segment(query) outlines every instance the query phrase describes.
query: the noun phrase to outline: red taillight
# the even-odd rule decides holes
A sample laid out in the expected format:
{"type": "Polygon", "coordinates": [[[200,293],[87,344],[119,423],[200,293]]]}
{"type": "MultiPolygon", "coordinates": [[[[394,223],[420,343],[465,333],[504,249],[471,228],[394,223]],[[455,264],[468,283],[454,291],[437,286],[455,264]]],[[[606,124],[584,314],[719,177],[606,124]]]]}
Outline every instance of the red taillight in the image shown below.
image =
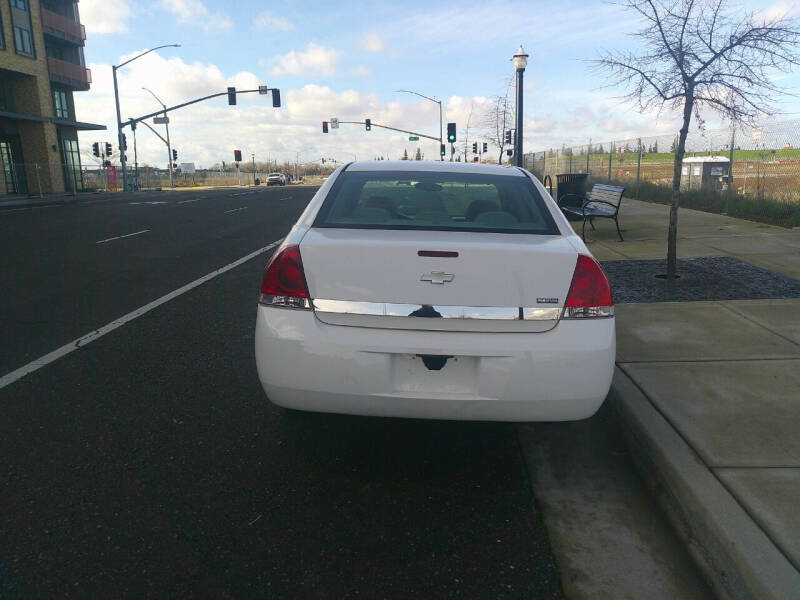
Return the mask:
{"type": "Polygon", "coordinates": [[[300,307],[306,307],[309,294],[305,278],[301,256],[298,245],[292,245],[286,247],[270,261],[264,272],[261,288],[262,303],[300,307]]]}
{"type": "Polygon", "coordinates": [[[613,316],[613,298],[610,284],[606,275],[598,263],[592,257],[585,255],[579,255],[577,261],[566,303],[565,318],[600,317],[613,316]]]}

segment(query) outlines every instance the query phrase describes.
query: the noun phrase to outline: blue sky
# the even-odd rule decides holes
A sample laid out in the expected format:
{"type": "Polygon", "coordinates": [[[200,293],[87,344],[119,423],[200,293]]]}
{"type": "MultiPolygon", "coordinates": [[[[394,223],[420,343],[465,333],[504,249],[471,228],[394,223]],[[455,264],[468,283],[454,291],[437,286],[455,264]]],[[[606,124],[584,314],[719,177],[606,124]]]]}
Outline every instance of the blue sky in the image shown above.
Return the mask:
{"type": "MultiPolygon", "coordinates": [[[[110,66],[154,45],[180,43],[182,48],[162,50],[132,63],[119,72],[123,117],[140,115],[159,108],[141,86],[149,87],[169,105],[225,89],[226,85],[250,86],[260,82],[282,89],[284,108],[275,110],[264,97],[242,98],[237,107],[228,107],[224,101],[207,103],[172,114],[171,132],[181,159],[207,166],[229,158],[234,147],[263,158],[310,160],[322,156],[372,158],[376,153],[398,157],[404,149],[414,153],[417,144],[398,134],[347,126],[324,137],[319,122],[330,117],[359,120],[369,116],[375,121],[436,135],[439,110],[430,102],[393,91],[402,87],[444,99],[447,119],[459,122],[459,139],[484,140],[479,123],[491,97],[504,91],[505,79],[513,74],[509,58],[521,43],[531,55],[526,75],[525,98],[526,150],[558,145],[675,132],[674,114],[642,115],[615,99],[620,90],[604,89],[585,63],[603,47],[619,48],[633,43],[625,34],[641,26],[636,17],[614,5],[595,1],[481,2],[336,2],[181,0],[82,0],[78,6],[89,37],[84,52],[94,80],[92,92],[75,94],[79,120],[104,123],[110,128],[107,134],[81,134],[84,149],[103,135],[111,142],[114,121],[110,66]]],[[[153,134],[139,130],[140,160],[161,165],[165,150],[153,134]]],[[[772,10],[792,9],[793,2],[749,1],[745,7],[772,10]]],[[[431,159],[437,152],[436,143],[422,141],[420,148],[431,159]]],[[[794,103],[781,106],[786,112],[800,111],[794,103]]],[[[795,74],[787,82],[796,86],[795,74]]]]}

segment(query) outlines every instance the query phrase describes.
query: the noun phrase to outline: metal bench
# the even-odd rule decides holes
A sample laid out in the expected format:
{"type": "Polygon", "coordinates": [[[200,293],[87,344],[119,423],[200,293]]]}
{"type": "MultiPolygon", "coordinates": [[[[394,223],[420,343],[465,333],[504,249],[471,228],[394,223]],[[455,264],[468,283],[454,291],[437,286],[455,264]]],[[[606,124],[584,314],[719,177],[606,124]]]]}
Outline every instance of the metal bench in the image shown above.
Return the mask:
{"type": "Polygon", "coordinates": [[[593,230],[595,229],[593,222],[594,218],[608,218],[614,220],[620,240],[624,241],[618,222],[618,214],[625,187],[602,184],[594,184],[587,197],[574,194],[566,194],[560,197],[559,206],[564,213],[577,216],[583,218],[582,235],[585,242],[585,226],[588,220],[593,230]]]}

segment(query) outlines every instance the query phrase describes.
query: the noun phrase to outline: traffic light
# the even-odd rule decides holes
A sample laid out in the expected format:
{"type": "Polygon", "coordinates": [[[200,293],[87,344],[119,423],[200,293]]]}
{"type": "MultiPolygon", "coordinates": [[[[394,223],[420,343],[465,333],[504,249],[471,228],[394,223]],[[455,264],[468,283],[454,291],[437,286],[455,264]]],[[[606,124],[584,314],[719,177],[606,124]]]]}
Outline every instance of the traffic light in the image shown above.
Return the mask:
{"type": "Polygon", "coordinates": [[[328,133],[328,121],[323,121],[322,124],[322,132],[324,133],[328,133]]]}
{"type": "Polygon", "coordinates": [[[444,144],[440,144],[440,154],[441,156],[445,156],[446,154],[446,145],[444,144]]]}
{"type": "Polygon", "coordinates": [[[110,143],[106,142],[105,145],[105,156],[110,157],[112,154],[112,146],[110,143]]]}
{"type": "Polygon", "coordinates": [[[178,153],[176,149],[172,149],[172,157],[173,161],[177,161],[178,157],[178,153]]]}
{"type": "Polygon", "coordinates": [[[273,107],[277,108],[281,106],[280,91],[279,89],[272,88],[272,97],[273,107]]]}
{"type": "Polygon", "coordinates": [[[509,144],[508,145],[512,144],[512,132],[513,131],[509,130],[505,132],[505,144],[509,144]]]}
{"type": "Polygon", "coordinates": [[[236,88],[234,87],[229,87],[227,88],[228,100],[228,104],[231,105],[236,105],[237,103],[236,92],[236,88]]]}
{"type": "Polygon", "coordinates": [[[478,146],[477,142],[474,142],[472,147],[473,149],[472,151],[474,155],[478,153],[478,146]]]}
{"type": "Polygon", "coordinates": [[[366,132],[367,131],[371,131],[371,119],[367,118],[365,121],[366,132]]]}
{"type": "Polygon", "coordinates": [[[178,167],[177,163],[173,163],[172,166],[173,169],[177,169],[178,167]]]}
{"type": "Polygon", "coordinates": [[[456,123],[447,123],[447,138],[448,142],[452,143],[456,141],[456,123]]]}
{"type": "Polygon", "coordinates": [[[485,141],[483,144],[483,153],[487,153],[488,151],[488,145],[485,141]]]}
{"type": "Polygon", "coordinates": [[[95,141],[92,146],[93,154],[95,157],[99,157],[100,155],[99,147],[99,143],[95,141]]]}
{"type": "Polygon", "coordinates": [[[121,150],[125,151],[126,149],[127,151],[127,141],[126,136],[123,132],[122,137],[122,145],[121,150]]]}
{"type": "Polygon", "coordinates": [[[234,150],[234,158],[235,162],[241,162],[242,160],[242,154],[240,150],[234,150]]]}

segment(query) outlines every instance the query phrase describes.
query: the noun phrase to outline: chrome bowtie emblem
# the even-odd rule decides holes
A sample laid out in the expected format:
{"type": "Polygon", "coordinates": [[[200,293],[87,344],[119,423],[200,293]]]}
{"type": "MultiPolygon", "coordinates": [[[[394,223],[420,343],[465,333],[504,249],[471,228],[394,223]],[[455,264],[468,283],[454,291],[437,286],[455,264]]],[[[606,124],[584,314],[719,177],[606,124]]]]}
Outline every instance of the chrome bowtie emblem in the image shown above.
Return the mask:
{"type": "Polygon", "coordinates": [[[420,280],[429,282],[432,284],[437,284],[441,285],[447,282],[451,282],[454,278],[454,274],[445,273],[441,271],[434,271],[422,275],[420,280]]]}

